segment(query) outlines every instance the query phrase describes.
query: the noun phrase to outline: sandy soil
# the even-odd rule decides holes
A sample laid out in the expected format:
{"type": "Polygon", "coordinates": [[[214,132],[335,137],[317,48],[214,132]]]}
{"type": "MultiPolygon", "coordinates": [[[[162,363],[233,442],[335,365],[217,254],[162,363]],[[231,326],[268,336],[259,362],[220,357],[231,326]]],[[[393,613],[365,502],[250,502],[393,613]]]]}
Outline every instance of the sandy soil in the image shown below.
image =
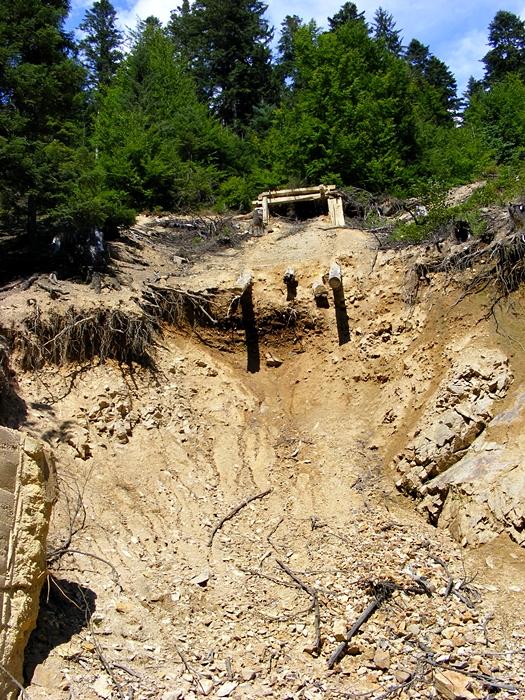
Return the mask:
{"type": "Polygon", "coordinates": [[[518,371],[524,359],[512,318],[498,336],[490,319],[482,320],[487,299],[468,299],[454,307],[459,294],[453,280],[435,281],[423,289],[416,307],[405,305],[406,271],[415,252],[377,253],[374,238],[360,230],[332,229],[322,217],[299,226],[277,221],[266,235],[196,257],[189,265],[173,261],[171,248],[153,242],[139,253],[143,264],[121,261],[122,291],[104,289],[99,297],[84,287],[67,286],[68,300],[53,301],[34,288],[1,298],[3,316],[17,323],[31,299],[38,299],[44,311],[66,303],[81,305],[120,304],[131,308],[143,282],[156,277],[188,290],[231,289],[242,270],[253,271],[255,314],[259,320],[260,372],[248,373],[243,331],[168,329],[156,352],[156,370],[91,363],[18,374],[18,393],[28,407],[22,428],[48,441],[57,454],[62,491],[52,525],[51,548],[67,543],[67,552],[55,561],[27,658],[29,698],[257,698],[438,698],[440,669],[464,669],[464,697],[489,698],[491,683],[500,683],[499,698],[525,697],[523,662],[525,655],[524,594],[525,552],[504,536],[478,550],[465,550],[446,533],[429,526],[396,490],[392,461],[445,372],[464,349],[478,345],[503,348],[518,371]],[[332,297],[326,309],[314,305],[310,282],[337,257],[342,266],[349,339],[342,344],[332,297]],[[391,594],[350,643],[349,653],[329,671],[327,661],[380,586],[391,594]],[[287,266],[294,266],[299,283],[296,301],[287,303],[282,277],[287,266]],[[295,329],[272,326],[271,319],[293,307],[302,319],[295,329]],[[315,646],[315,605],[319,606],[320,649],[315,646]],[[251,496],[257,496],[215,530],[220,521],[251,496]],[[450,577],[459,588],[445,596],[450,577]],[[266,357],[282,361],[279,367],[267,366],[266,357]],[[423,576],[428,592],[416,583],[423,576]]]}

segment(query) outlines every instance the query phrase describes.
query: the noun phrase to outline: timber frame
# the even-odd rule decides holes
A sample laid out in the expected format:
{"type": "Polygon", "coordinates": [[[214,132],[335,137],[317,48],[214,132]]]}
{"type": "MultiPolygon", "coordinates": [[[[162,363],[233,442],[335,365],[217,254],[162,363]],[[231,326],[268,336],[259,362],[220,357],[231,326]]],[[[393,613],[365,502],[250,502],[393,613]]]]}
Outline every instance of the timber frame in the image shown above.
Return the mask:
{"type": "Polygon", "coordinates": [[[345,223],[342,198],[335,185],[320,185],[318,186],[307,187],[294,189],[272,190],[261,193],[256,200],[252,204],[257,208],[262,208],[263,225],[268,225],[270,218],[270,206],[280,204],[289,204],[302,201],[312,201],[319,200],[326,201],[332,225],[338,227],[344,227],[345,223]]]}

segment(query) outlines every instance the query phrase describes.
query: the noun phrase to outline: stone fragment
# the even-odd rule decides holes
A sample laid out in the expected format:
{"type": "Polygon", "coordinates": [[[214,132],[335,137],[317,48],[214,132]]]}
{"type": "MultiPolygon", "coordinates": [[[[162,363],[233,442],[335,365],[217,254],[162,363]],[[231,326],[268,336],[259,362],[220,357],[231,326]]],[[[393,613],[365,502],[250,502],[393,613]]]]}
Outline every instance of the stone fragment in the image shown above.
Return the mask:
{"type": "Polygon", "coordinates": [[[266,352],[266,364],[268,367],[275,368],[280,366],[283,364],[283,360],[279,358],[268,352],[267,354],[266,352]]]}
{"type": "Polygon", "coordinates": [[[347,627],[345,619],[337,618],[334,622],[332,630],[336,641],[340,642],[346,640],[347,631],[347,627]]]}
{"type": "Polygon", "coordinates": [[[191,579],[191,582],[201,587],[206,587],[209,581],[210,575],[209,570],[206,569],[201,572],[191,579]]]}
{"type": "Polygon", "coordinates": [[[374,655],[373,661],[375,666],[381,670],[388,670],[391,662],[390,655],[388,650],[377,649],[374,655]]]}
{"type": "Polygon", "coordinates": [[[216,696],[220,698],[227,697],[236,689],[238,684],[234,681],[230,681],[223,684],[216,692],[216,696]]]}
{"type": "Polygon", "coordinates": [[[435,670],[433,676],[434,686],[439,696],[448,700],[475,700],[476,696],[469,691],[470,679],[466,676],[457,672],[449,670],[435,670]]]}

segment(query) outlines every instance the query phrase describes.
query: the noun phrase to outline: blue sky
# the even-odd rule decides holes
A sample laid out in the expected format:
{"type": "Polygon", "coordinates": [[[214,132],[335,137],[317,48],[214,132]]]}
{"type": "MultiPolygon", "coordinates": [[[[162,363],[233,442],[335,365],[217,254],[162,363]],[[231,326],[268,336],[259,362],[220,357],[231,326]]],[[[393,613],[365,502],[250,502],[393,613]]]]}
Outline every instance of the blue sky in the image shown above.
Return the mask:
{"type": "MultiPolygon", "coordinates": [[[[380,0],[376,1],[362,0],[355,3],[360,11],[365,11],[368,22],[372,20],[375,10],[380,6],[392,13],[406,44],[414,37],[429,46],[432,53],[445,62],[455,75],[460,93],[464,88],[470,75],[481,77],[483,73],[483,66],[480,62],[487,50],[486,44],[488,25],[498,10],[508,10],[525,18],[525,0],[506,0],[502,3],[497,0],[380,0]]],[[[327,17],[332,16],[344,4],[344,0],[268,0],[268,19],[277,31],[284,16],[296,14],[307,21],[313,18],[321,26],[326,26],[327,17]]],[[[165,22],[169,19],[170,11],[180,4],[180,0],[113,0],[122,27],[134,27],[137,19],[153,15],[165,22]]],[[[78,26],[86,9],[92,5],[92,0],[71,0],[72,12],[68,22],[70,29],[78,26]]]]}

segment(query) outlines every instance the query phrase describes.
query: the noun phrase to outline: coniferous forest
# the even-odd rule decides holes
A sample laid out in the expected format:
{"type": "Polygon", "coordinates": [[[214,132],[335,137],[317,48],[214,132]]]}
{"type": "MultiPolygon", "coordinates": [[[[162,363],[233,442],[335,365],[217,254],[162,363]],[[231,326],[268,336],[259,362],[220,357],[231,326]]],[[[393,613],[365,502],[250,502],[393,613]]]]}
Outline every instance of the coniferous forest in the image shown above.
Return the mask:
{"type": "Polygon", "coordinates": [[[455,77],[445,63],[415,37],[402,36],[392,15],[379,7],[370,24],[355,4],[347,1],[322,29],[303,17],[287,16],[277,30],[268,25],[265,2],[253,0],[185,0],[173,11],[167,27],[151,16],[126,35],[119,31],[111,0],[97,0],[85,14],[76,38],[65,30],[69,0],[12,0],[0,3],[0,235],[50,246],[57,237],[86,241],[98,228],[110,237],[123,225],[131,223],[137,211],[244,210],[262,189],[328,182],[401,197],[416,194],[435,182],[446,188],[505,171],[520,174],[525,147],[525,23],[510,11],[498,11],[487,29],[490,50],[483,56],[484,78],[470,81],[465,94],[458,94],[455,77]]]}

